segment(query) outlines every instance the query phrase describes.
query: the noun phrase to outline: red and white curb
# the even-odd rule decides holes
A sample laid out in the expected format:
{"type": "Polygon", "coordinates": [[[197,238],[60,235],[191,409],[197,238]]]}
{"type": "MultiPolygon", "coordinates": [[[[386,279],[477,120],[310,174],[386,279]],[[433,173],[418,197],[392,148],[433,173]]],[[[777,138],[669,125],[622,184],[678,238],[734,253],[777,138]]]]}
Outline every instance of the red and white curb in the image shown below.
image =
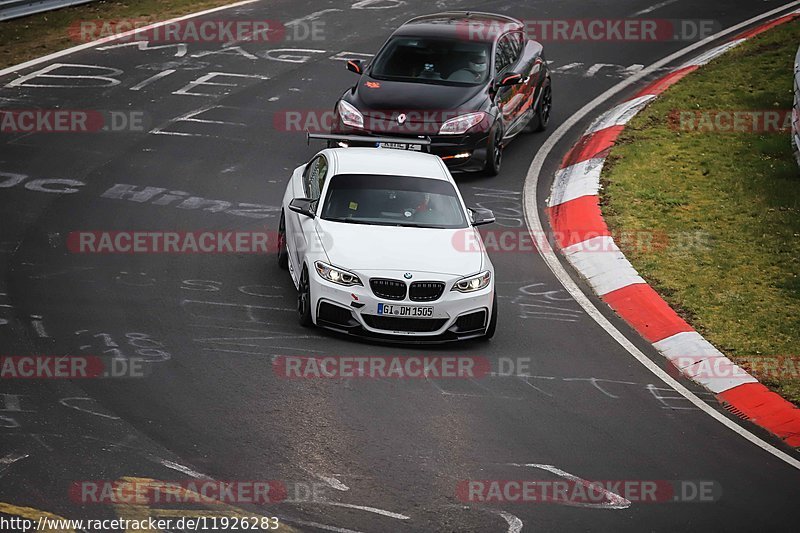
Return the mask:
{"type": "Polygon", "coordinates": [[[600,176],[607,154],[626,125],[634,115],[673,84],[708,62],[748,39],[778,25],[800,17],[798,11],[775,19],[751,29],[687,62],[649,85],[627,100],[596,119],[563,159],[560,170],[556,174],[547,207],[553,231],[566,258],[605,302],[674,365],[684,375],[712,391],[726,408],[775,434],[791,446],[800,446],[800,409],[771,391],[727,358],[683,320],[639,275],[617,246],[603,218],[599,203],[600,176]]]}

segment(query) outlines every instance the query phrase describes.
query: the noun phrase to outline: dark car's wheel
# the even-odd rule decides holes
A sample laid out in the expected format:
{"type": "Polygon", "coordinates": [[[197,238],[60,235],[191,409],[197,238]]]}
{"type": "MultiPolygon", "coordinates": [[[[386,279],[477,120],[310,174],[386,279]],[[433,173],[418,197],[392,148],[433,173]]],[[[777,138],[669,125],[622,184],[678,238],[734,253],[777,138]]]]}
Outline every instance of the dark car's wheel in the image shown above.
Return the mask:
{"type": "Polygon", "coordinates": [[[281,269],[288,270],[288,252],[286,238],[285,216],[282,210],[279,225],[277,239],[277,261],[278,265],[281,269]]]}
{"type": "Polygon", "coordinates": [[[487,157],[484,168],[484,172],[489,176],[497,176],[501,170],[503,151],[503,134],[501,128],[497,127],[491,137],[487,147],[487,157]]]}
{"type": "Polygon", "coordinates": [[[540,132],[546,130],[549,123],[552,107],[552,93],[551,84],[548,78],[545,84],[540,102],[528,126],[529,131],[540,132]]]}
{"type": "Polygon", "coordinates": [[[310,285],[307,268],[303,267],[303,268],[298,289],[298,300],[297,307],[299,324],[304,327],[311,327],[313,324],[311,307],[312,303],[310,291],[310,285]]]}
{"type": "Polygon", "coordinates": [[[497,300],[496,291],[493,296],[492,311],[490,319],[489,324],[483,338],[487,340],[491,339],[494,336],[496,329],[498,317],[497,300]]]}

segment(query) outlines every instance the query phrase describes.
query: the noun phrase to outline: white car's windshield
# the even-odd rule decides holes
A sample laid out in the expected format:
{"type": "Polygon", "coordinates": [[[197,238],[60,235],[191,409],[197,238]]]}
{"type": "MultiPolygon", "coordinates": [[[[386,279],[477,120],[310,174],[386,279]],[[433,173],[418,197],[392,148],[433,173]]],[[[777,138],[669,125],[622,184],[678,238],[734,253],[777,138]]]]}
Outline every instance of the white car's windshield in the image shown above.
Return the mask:
{"type": "Polygon", "coordinates": [[[468,226],[460,200],[452,184],[442,180],[414,177],[358,174],[344,174],[331,177],[322,211],[321,218],[329,221],[378,225],[435,228],[464,228],[468,226]]]}

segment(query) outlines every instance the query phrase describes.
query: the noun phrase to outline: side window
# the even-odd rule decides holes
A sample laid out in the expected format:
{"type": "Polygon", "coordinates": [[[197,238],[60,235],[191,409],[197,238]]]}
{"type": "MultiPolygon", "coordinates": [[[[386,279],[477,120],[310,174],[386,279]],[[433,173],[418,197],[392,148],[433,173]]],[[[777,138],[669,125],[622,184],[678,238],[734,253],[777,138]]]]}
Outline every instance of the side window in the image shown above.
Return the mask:
{"type": "Polygon", "coordinates": [[[519,56],[519,50],[516,48],[512,39],[512,34],[506,34],[499,39],[495,55],[496,73],[499,74],[506,70],[510,66],[515,63],[519,56]]]}
{"type": "Polygon", "coordinates": [[[319,163],[317,167],[317,172],[316,183],[317,181],[315,199],[318,199],[324,186],[327,174],[327,166],[328,166],[326,158],[321,156],[319,159],[319,163]]]}
{"type": "Polygon", "coordinates": [[[325,180],[327,172],[327,162],[324,156],[320,155],[310,162],[307,167],[304,174],[304,186],[306,197],[313,199],[319,199],[325,180]]]}
{"type": "Polygon", "coordinates": [[[304,170],[303,175],[303,182],[304,196],[310,199],[311,195],[311,189],[309,179],[309,177],[313,170],[316,166],[317,162],[317,157],[309,162],[304,170]]]}
{"type": "Polygon", "coordinates": [[[500,74],[505,70],[508,65],[507,40],[505,36],[498,41],[495,53],[495,68],[496,74],[500,74]]]}
{"type": "Polygon", "coordinates": [[[513,52],[513,58],[512,63],[516,63],[520,58],[524,49],[525,45],[525,40],[522,32],[515,32],[511,34],[511,40],[513,52]]]}

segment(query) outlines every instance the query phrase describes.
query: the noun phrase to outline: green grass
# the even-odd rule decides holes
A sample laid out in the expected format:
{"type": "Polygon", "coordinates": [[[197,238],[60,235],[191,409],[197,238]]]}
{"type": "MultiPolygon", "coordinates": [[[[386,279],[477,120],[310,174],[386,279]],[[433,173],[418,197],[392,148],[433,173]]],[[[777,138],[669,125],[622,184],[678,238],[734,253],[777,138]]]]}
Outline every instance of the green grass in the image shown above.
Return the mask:
{"type": "MultiPolygon", "coordinates": [[[[800,172],[794,159],[788,133],[731,133],[679,131],[668,118],[672,110],[760,110],[792,108],[792,65],[800,41],[800,21],[778,27],[739,46],[676,84],[631,122],[612,151],[603,174],[602,210],[610,227],[617,232],[665,232],[670,241],[663,247],[636,246],[635,242],[622,242],[623,251],[643,276],[676,310],[721,351],[743,366],[757,358],[787,356],[800,359],[800,172]]],[[[800,380],[761,375],[763,383],[800,406],[800,380]]]]}
{"type": "Polygon", "coordinates": [[[102,1],[43,13],[8,21],[0,22],[0,68],[11,66],[41,56],[82,43],[71,39],[68,30],[71,24],[85,20],[111,20],[125,18],[139,18],[154,22],[163,20],[217,6],[233,3],[235,0],[133,0],[127,1],[102,1]]]}

